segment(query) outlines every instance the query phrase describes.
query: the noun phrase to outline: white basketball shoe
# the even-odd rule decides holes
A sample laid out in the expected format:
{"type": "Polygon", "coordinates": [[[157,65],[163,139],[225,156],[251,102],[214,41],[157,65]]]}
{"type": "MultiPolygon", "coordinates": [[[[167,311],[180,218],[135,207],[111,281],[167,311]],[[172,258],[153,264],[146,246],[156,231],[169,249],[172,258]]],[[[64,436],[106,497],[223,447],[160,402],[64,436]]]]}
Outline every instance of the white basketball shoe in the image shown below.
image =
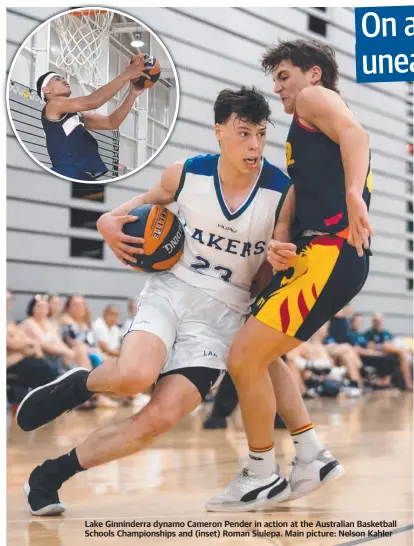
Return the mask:
{"type": "Polygon", "coordinates": [[[265,478],[261,478],[246,468],[229,484],[222,494],[214,497],[207,502],[206,507],[206,511],[223,512],[242,512],[261,509],[268,509],[273,507],[278,503],[288,498],[291,493],[291,489],[289,484],[286,479],[280,476],[280,470],[278,465],[276,471],[269,477],[265,478]]]}
{"type": "Polygon", "coordinates": [[[294,500],[306,495],[329,482],[334,481],[345,474],[345,470],[333,456],[329,451],[324,449],[317,456],[311,463],[301,463],[296,456],[292,462],[292,470],[288,480],[292,491],[289,497],[285,500],[289,501],[294,500]]]}

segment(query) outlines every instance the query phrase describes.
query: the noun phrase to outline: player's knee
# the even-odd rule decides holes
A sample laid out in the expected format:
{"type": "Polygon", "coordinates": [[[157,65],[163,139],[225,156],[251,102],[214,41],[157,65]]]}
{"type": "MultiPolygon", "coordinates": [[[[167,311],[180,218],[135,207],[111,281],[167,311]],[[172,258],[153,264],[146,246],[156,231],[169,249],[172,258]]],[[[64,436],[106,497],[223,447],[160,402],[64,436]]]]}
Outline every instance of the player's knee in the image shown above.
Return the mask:
{"type": "Polygon", "coordinates": [[[230,353],[228,361],[227,368],[234,382],[238,384],[245,382],[249,382],[251,375],[256,373],[257,369],[255,366],[255,362],[251,362],[249,367],[249,361],[245,357],[242,350],[238,349],[232,349],[230,353]]]}
{"type": "Polygon", "coordinates": [[[143,365],[143,363],[138,364],[134,367],[126,365],[125,360],[121,355],[118,360],[117,373],[114,379],[112,387],[113,392],[125,396],[131,396],[145,391],[149,389],[156,379],[152,370],[147,366],[143,365]]]}
{"type": "Polygon", "coordinates": [[[243,373],[244,368],[242,360],[239,356],[238,351],[232,348],[229,355],[227,363],[227,369],[233,379],[237,377],[243,373]]]}
{"type": "Polygon", "coordinates": [[[179,422],[181,415],[179,408],[166,407],[157,403],[153,404],[150,402],[146,409],[146,436],[150,439],[162,434],[170,430],[179,422]]]}
{"type": "Polygon", "coordinates": [[[142,393],[148,390],[154,382],[152,378],[148,376],[141,374],[134,374],[133,376],[127,375],[120,375],[117,380],[114,391],[117,395],[118,394],[125,396],[132,396],[137,394],[142,393]]]}

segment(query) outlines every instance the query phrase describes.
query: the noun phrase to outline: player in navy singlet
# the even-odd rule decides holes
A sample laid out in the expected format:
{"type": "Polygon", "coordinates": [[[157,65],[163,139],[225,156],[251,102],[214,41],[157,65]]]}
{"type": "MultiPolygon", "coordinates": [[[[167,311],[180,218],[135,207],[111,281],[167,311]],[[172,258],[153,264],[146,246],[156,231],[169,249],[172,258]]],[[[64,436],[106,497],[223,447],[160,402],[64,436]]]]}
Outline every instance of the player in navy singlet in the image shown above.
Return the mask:
{"type": "Polygon", "coordinates": [[[47,72],[37,79],[37,91],[40,98],[44,100],[46,104],[42,111],[41,119],[46,138],[47,149],[52,163],[52,170],[59,174],[73,179],[85,181],[93,181],[107,172],[107,167],[100,156],[98,149],[98,143],[88,130],[117,130],[130,111],[136,99],[143,91],[136,89],[131,83],[129,92],[122,104],[108,116],[87,113],[104,105],[119,91],[132,80],[142,75],[147,77],[142,71],[144,67],[144,55],[134,56],[132,64],[127,66],[123,73],[110,82],[87,96],[71,98],[71,88],[67,81],[56,72],[47,72]]]}
{"type": "MultiPolygon", "coordinates": [[[[348,225],[348,215],[346,203],[345,176],[339,144],[335,142],[324,133],[317,129],[301,122],[295,112],[287,138],[286,151],[287,170],[294,184],[295,195],[296,199],[295,214],[296,223],[295,228],[299,233],[306,229],[310,229],[335,234],[347,229],[348,225]]],[[[363,188],[362,196],[368,208],[372,189],[372,174],[368,163],[366,178],[366,182],[363,188]]]]}
{"type": "MultiPolygon", "coordinates": [[[[368,275],[369,237],[374,235],[367,216],[372,186],[370,163],[369,137],[342,99],[337,88],[338,69],[333,50],[327,45],[314,41],[295,40],[281,43],[267,51],[262,60],[262,68],[273,76],[275,93],[281,98],[285,112],[293,116],[286,144],[287,167],[292,183],[285,198],[268,252],[268,259],[276,273],[258,297],[252,308],[252,315],[236,336],[230,352],[228,368],[237,390],[250,450],[247,467],[222,494],[209,501],[207,509],[219,511],[244,511],[258,507],[273,508],[279,483],[275,478],[279,473],[274,454],[273,427],[277,401],[274,394],[268,371],[271,362],[307,340],[360,291],[368,275]],[[266,477],[269,483],[265,489],[261,484],[266,477]]],[[[345,471],[329,452],[318,447],[311,422],[306,422],[292,401],[287,417],[298,421],[294,435],[297,451],[289,481],[292,492],[288,500],[296,499],[322,484],[340,477],[345,471]]],[[[284,399],[292,399],[291,385],[285,385],[284,399]]]]}

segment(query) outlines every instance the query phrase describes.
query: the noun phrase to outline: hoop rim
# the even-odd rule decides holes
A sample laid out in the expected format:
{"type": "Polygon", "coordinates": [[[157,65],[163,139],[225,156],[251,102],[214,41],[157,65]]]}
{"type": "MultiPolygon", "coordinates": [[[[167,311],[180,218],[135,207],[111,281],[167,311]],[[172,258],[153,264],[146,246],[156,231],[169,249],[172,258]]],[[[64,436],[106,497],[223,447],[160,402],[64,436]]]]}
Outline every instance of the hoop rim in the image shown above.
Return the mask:
{"type": "Polygon", "coordinates": [[[101,9],[87,9],[83,10],[79,10],[73,11],[68,13],[68,15],[78,17],[85,15],[83,16],[93,16],[101,14],[108,13],[109,10],[101,9]]]}

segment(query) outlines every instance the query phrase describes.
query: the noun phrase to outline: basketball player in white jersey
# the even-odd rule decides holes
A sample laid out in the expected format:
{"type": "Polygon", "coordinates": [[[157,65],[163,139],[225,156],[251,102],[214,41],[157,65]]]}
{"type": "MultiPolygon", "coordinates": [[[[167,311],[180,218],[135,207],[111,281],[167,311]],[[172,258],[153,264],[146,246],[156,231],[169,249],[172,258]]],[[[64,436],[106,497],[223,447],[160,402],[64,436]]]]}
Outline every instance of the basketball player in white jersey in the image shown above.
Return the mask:
{"type": "MultiPolygon", "coordinates": [[[[103,392],[127,396],[143,392],[156,383],[150,402],[138,413],[124,420],[96,431],[69,453],[35,467],[25,488],[33,515],[53,515],[63,512],[57,492],[63,483],[76,473],[135,453],[149,445],[156,436],[173,428],[182,418],[197,407],[224,370],[231,341],[244,322],[251,303],[250,287],[253,279],[266,258],[266,248],[272,237],[282,196],[289,186],[287,177],[262,157],[270,109],[262,94],[254,89],[243,88],[239,91],[223,90],[215,102],[215,134],[220,146],[220,155],[197,156],[168,167],[155,187],[106,214],[98,222],[98,229],[119,259],[133,264],[139,251],[127,243],[143,241],[122,234],[122,225],[137,218],[128,216],[129,211],[142,204],[169,204],[176,201],[185,232],[185,248],[179,262],[169,271],[152,275],[141,294],[137,315],[123,341],[120,357],[106,362],[91,372],[78,368],[67,373],[58,381],[31,392],[20,405],[16,419],[22,430],[33,430],[89,399],[94,393],[103,392]]],[[[291,408],[286,414],[292,424],[292,414],[309,421],[294,380],[289,376],[280,382],[280,387],[293,394],[285,403],[291,408]]],[[[288,498],[291,488],[285,479],[276,474],[263,485],[271,487],[274,501],[279,502],[288,498]]],[[[282,367],[279,372],[281,380],[286,370],[282,367]]]]}

